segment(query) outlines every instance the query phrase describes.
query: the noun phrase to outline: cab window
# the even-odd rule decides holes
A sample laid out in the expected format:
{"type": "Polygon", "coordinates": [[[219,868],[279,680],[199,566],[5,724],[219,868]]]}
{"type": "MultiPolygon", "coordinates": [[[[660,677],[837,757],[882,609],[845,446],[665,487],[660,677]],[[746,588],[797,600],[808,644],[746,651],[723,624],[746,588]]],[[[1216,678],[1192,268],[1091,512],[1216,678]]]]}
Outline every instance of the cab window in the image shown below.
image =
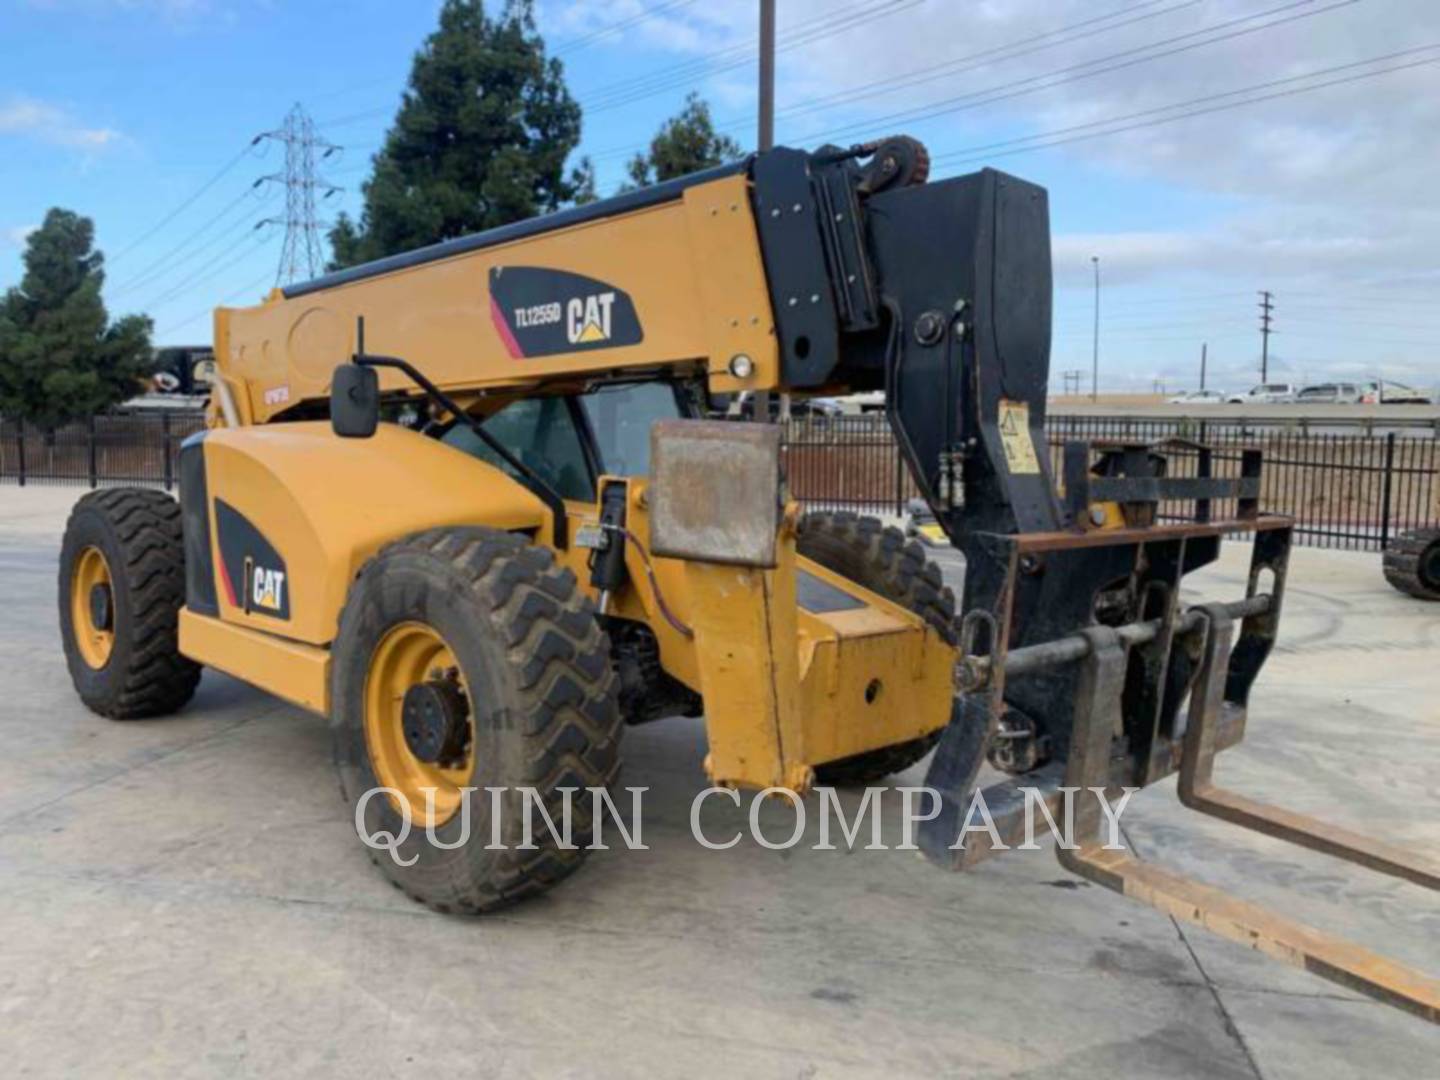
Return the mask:
{"type": "Polygon", "coordinates": [[[581,396],[579,400],[592,433],[601,472],[614,476],[647,476],[649,472],[650,430],[654,420],[680,418],[682,414],[674,386],[664,381],[604,387],[581,396]]]}
{"type": "MultiPolygon", "coordinates": [[[[590,502],[595,498],[594,486],[580,435],[567,399],[560,397],[515,400],[484,421],[483,428],[520,461],[545,480],[565,499],[590,502]]],[[[443,436],[441,441],[490,464],[523,482],[523,478],[467,426],[456,423],[443,436]]]]}

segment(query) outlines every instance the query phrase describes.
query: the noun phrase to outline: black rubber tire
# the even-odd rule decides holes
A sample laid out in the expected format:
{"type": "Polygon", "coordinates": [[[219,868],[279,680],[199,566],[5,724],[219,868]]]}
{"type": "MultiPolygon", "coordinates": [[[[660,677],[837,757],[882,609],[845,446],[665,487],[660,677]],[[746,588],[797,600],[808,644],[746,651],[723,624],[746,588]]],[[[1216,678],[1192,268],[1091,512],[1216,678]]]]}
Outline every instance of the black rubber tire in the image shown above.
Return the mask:
{"type": "MultiPolygon", "coordinates": [[[[922,616],[948,644],[956,644],[955,602],[952,590],[944,584],[940,568],[927,558],[919,541],[908,540],[898,528],[885,526],[877,519],[843,511],[810,513],[801,519],[797,541],[797,553],[922,616]]],[[[839,786],[855,786],[875,782],[916,763],[933,747],[940,734],[940,730],[925,736],[820,765],[815,770],[818,783],[839,786]]]]}
{"type": "Polygon", "coordinates": [[[200,680],[201,666],[180,654],[178,647],[178,614],[185,601],[184,552],[180,506],[167,494],[149,489],[114,488],[89,493],[76,502],[67,522],[61,551],[58,586],[60,628],[67,665],[74,685],[83,702],[96,713],[114,720],[142,719],[174,713],[191,699],[200,680]],[[110,570],[113,602],[113,645],[107,662],[99,669],[90,667],[77,648],[71,614],[71,585],[76,560],[87,547],[99,548],[110,570]]]}
{"type": "MultiPolygon", "coordinates": [[[[332,654],[331,738],[342,791],[354,812],[364,792],[379,785],[365,744],[363,695],[371,655],[386,631],[399,623],[420,620],[438,632],[452,649],[472,694],[476,771],[470,783],[481,790],[471,800],[470,841],[449,851],[430,844],[419,818],[397,853],[412,866],[398,866],[390,852],[367,847],[372,859],[399,890],[442,913],[481,914],[547,890],[579,868],[592,837],[588,788],[612,787],[618,778],[621,725],[608,639],[570,569],[556,568],[552,553],[515,535],[477,526],[429,530],[389,545],[366,564],[350,591],[332,654]],[[521,787],[534,787],[558,824],[562,788],[573,787],[573,850],[559,847],[536,813],[532,850],[521,850],[521,787]],[[487,787],[505,787],[501,810],[501,849],[486,850],[492,827],[487,787]]],[[[386,796],[368,799],[364,821],[368,834],[383,830],[400,835],[401,816],[386,796]]],[[[457,843],[463,822],[459,814],[434,831],[441,844],[457,843]]]]}
{"type": "Polygon", "coordinates": [[[1383,571],[1388,582],[1399,591],[1421,599],[1440,602],[1440,528],[1413,530],[1399,535],[1392,540],[1383,555],[1383,571]]]}

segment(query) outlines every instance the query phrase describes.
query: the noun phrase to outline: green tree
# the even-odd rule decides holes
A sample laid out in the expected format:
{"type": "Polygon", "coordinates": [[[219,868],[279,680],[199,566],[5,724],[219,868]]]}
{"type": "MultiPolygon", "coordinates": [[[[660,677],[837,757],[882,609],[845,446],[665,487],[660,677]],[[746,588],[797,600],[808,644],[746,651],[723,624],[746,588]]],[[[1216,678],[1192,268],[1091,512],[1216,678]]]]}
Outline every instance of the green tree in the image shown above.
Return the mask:
{"type": "Polygon", "coordinates": [[[588,161],[567,173],[565,162],[580,140],[581,109],[568,93],[559,61],[546,58],[544,44],[535,29],[531,0],[508,0],[499,18],[486,17],[482,0],[444,0],[437,28],[414,58],[408,86],[394,122],[363,186],[364,207],[358,223],[342,213],[330,234],[335,269],[523,219],[593,197],[593,180],[588,161]]]}
{"type": "Polygon", "coordinates": [[[634,155],[627,168],[630,181],[622,190],[629,190],[665,181],[736,159],[743,153],[740,146],[732,137],[716,134],[708,104],[693,92],[687,96],[683,109],[664,123],[651,142],[648,153],[634,155]]]}
{"type": "Polygon", "coordinates": [[[0,302],[0,414],[24,420],[50,430],[70,420],[95,413],[136,394],[150,365],[152,321],[146,316],[130,315],[110,324],[100,293],[104,278],[102,253],[92,249],[94,230],[92,221],[71,211],[53,207],[41,227],[29,235],[24,256],[25,273],[19,286],[10,288],[0,302]]]}

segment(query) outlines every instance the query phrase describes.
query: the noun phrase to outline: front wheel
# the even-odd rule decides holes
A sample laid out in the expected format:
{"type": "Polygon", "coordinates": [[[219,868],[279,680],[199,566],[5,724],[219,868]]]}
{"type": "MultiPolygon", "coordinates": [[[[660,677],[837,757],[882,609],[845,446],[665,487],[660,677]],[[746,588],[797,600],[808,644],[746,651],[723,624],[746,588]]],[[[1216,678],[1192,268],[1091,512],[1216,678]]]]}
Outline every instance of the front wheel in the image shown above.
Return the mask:
{"type": "Polygon", "coordinates": [[[202,667],[181,655],[178,648],[178,613],[185,600],[184,549],[179,505],[164,493],[146,489],[118,488],[89,493],[77,501],[67,523],[61,552],[58,591],[62,642],[71,679],[82,701],[94,712],[115,720],[141,719],[175,712],[193,697],[202,667]]]}
{"type": "Polygon", "coordinates": [[[390,850],[370,846],[371,857],[395,885],[412,898],[442,912],[479,914],[546,890],[576,870],[591,839],[592,789],[610,787],[618,776],[620,721],[608,641],[571,571],[555,567],[552,553],[515,535],[482,528],[448,528],[422,533],[390,545],[367,564],[350,591],[333,651],[331,729],[341,788],[369,838],[385,834],[404,839],[390,850]],[[560,827],[569,787],[571,844],[557,843],[534,801],[560,827]],[[526,800],[532,827],[526,844],[526,800]],[[498,805],[486,789],[501,789],[498,805]]]}

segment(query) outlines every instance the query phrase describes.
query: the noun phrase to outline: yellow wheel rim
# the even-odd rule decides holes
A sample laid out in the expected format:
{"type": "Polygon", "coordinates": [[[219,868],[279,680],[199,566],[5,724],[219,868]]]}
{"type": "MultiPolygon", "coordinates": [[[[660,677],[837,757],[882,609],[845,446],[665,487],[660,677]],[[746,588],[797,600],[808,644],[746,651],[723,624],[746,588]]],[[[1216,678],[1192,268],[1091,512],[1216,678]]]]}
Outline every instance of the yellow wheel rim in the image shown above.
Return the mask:
{"type": "Polygon", "coordinates": [[[379,784],[398,791],[408,803],[411,820],[418,826],[444,824],[460,810],[463,787],[469,785],[474,774],[474,707],[452,651],[435,629],[416,621],[393,626],[382,638],[373,652],[367,675],[364,702],[364,730],[369,757],[379,784]],[[421,760],[412,750],[405,736],[402,713],[405,695],[410,688],[432,679],[456,679],[469,707],[469,731],[462,761],[450,767],[421,760]],[[434,788],[434,817],[428,813],[426,788],[434,788]]]}
{"type": "Polygon", "coordinates": [[[110,659],[114,644],[114,608],[112,576],[107,562],[100,548],[88,545],[80,554],[72,570],[70,593],[72,632],[80,655],[89,667],[96,670],[104,668],[110,659]],[[104,606],[109,618],[96,621],[98,613],[92,599],[95,590],[104,588],[106,594],[104,606]]]}

